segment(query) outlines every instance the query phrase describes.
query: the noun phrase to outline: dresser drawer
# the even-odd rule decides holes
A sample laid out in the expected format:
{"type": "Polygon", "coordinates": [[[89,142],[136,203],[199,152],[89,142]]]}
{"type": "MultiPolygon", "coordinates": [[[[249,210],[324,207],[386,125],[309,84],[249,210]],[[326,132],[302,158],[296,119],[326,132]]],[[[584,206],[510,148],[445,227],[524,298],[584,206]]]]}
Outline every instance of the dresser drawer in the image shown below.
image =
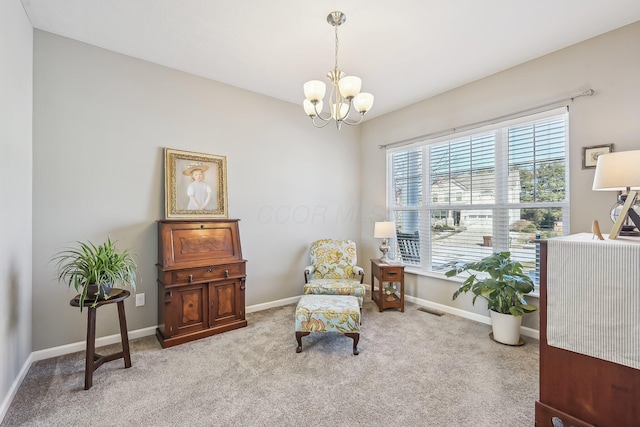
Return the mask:
{"type": "Polygon", "coordinates": [[[403,273],[403,267],[386,267],[381,270],[381,276],[380,281],[398,281],[402,279],[403,273]]]}
{"type": "Polygon", "coordinates": [[[185,283],[224,279],[231,277],[245,276],[245,263],[235,263],[233,264],[226,264],[173,271],[172,274],[172,283],[185,283]]]}

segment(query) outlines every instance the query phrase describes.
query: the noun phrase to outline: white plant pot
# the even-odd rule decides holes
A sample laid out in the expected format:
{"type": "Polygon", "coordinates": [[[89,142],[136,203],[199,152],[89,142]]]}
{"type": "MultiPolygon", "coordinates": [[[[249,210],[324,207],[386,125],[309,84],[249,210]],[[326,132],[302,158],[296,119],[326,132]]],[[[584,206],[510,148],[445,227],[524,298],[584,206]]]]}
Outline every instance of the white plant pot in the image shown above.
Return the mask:
{"type": "Polygon", "coordinates": [[[509,345],[518,345],[520,342],[520,329],[522,318],[521,316],[514,316],[510,314],[503,314],[490,310],[490,314],[492,325],[493,335],[493,339],[501,343],[509,345]]]}

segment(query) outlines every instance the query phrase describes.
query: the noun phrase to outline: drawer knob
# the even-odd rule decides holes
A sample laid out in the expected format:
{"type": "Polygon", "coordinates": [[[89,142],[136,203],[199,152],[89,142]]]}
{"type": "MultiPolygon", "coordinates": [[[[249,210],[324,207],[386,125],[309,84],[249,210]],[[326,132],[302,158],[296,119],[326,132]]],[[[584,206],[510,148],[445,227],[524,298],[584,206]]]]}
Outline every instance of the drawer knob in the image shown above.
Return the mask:
{"type": "Polygon", "coordinates": [[[229,270],[224,270],[225,278],[229,278],[230,274],[229,276],[229,270]]]}
{"type": "Polygon", "coordinates": [[[397,272],[387,272],[387,275],[390,276],[396,276],[397,274],[397,272]]]}
{"type": "Polygon", "coordinates": [[[191,274],[189,274],[188,279],[189,282],[193,282],[193,275],[191,274]]]}
{"type": "Polygon", "coordinates": [[[210,269],[209,267],[207,270],[208,273],[211,273],[212,271],[211,267],[210,269]]]}

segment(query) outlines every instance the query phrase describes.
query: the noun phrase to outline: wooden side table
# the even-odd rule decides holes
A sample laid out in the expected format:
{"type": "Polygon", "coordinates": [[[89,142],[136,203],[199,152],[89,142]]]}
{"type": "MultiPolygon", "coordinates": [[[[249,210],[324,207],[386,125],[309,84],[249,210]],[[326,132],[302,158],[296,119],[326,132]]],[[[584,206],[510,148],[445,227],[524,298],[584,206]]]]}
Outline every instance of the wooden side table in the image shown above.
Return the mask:
{"type": "MultiPolygon", "coordinates": [[[[132,366],[131,362],[124,304],[124,300],[130,296],[130,292],[126,290],[114,288],[109,292],[110,298],[105,300],[100,300],[95,307],[92,307],[94,300],[90,298],[84,300],[83,307],[88,308],[86,351],[85,383],[84,388],[86,390],[90,389],[92,385],[93,372],[104,363],[122,358],[124,359],[125,368],[129,368],[132,366]],[[122,347],[122,351],[112,354],[103,356],[95,353],[95,340],[96,312],[99,307],[117,302],[122,347]]],[[[70,301],[70,306],[79,307],[80,294],[70,301]]]]}
{"type": "Polygon", "coordinates": [[[398,264],[383,263],[378,259],[371,259],[371,276],[372,300],[377,303],[380,312],[387,308],[399,308],[401,312],[404,312],[404,265],[398,264]],[[395,283],[400,283],[400,288],[393,294],[387,296],[384,292],[385,282],[390,284],[395,283]],[[378,278],[378,288],[375,289],[374,279],[378,278]]]}

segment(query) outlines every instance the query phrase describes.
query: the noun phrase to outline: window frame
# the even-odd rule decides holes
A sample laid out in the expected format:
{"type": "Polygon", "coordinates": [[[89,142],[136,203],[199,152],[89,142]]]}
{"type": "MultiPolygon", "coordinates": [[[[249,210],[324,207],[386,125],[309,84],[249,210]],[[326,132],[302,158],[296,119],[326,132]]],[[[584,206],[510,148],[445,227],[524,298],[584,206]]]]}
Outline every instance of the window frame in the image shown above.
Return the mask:
{"type": "MultiPolygon", "coordinates": [[[[399,212],[417,212],[420,250],[420,264],[405,263],[405,269],[409,272],[431,276],[444,277],[444,271],[433,270],[432,260],[433,256],[432,225],[428,225],[434,212],[445,210],[452,211],[473,210],[479,211],[477,215],[485,215],[482,211],[491,210],[493,252],[510,250],[511,244],[510,240],[509,211],[516,209],[548,209],[557,208],[561,210],[562,224],[562,235],[568,235],[570,231],[570,154],[569,113],[568,106],[562,107],[495,123],[458,133],[452,133],[432,138],[416,140],[401,146],[391,146],[386,148],[386,203],[388,220],[395,221],[399,212]],[[507,194],[509,190],[509,168],[509,128],[538,123],[556,117],[562,117],[564,121],[564,200],[552,202],[509,202],[507,194]],[[492,132],[494,136],[495,169],[493,174],[495,198],[493,203],[485,204],[463,204],[459,198],[454,197],[455,191],[450,192],[449,202],[437,202],[441,198],[431,192],[429,147],[446,142],[492,132]],[[400,206],[396,205],[393,171],[393,154],[406,151],[420,148],[422,166],[420,170],[421,200],[413,206],[400,206]]],[[[397,239],[391,242],[391,256],[401,259],[397,239]]],[[[536,265],[539,266],[539,251],[536,250],[536,265]]],[[[409,233],[409,229],[402,232],[409,233]]]]}

